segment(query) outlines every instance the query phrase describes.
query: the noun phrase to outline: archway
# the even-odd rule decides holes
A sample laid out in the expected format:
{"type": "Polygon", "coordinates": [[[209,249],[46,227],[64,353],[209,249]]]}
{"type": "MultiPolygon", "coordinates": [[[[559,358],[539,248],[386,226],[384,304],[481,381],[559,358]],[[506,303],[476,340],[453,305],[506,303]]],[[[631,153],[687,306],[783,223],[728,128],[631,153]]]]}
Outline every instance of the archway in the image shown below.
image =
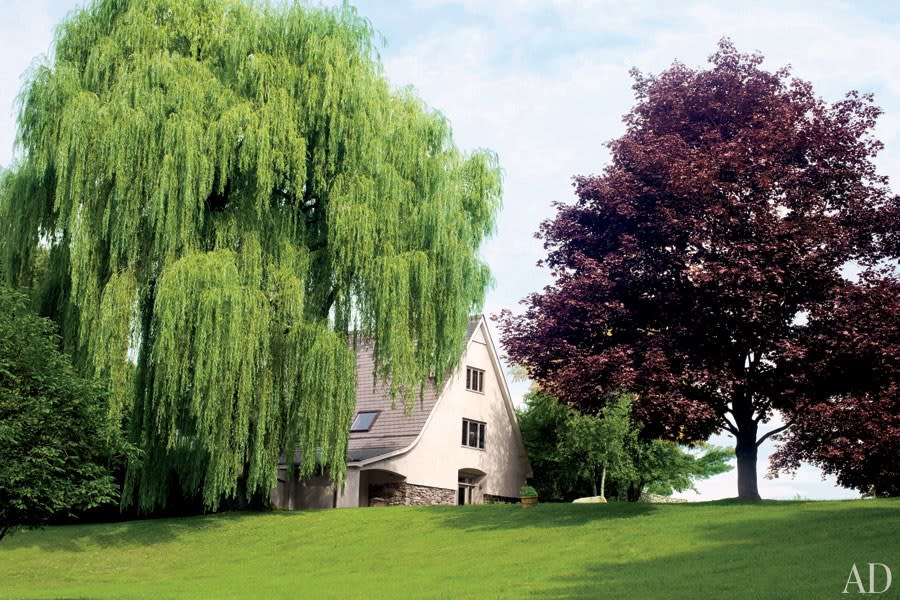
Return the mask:
{"type": "Polygon", "coordinates": [[[458,478],[457,505],[474,504],[478,504],[483,503],[482,481],[486,474],[478,469],[468,468],[458,470],[458,478]]]}
{"type": "Polygon", "coordinates": [[[376,506],[403,503],[397,502],[397,498],[402,498],[402,485],[405,481],[406,477],[398,473],[380,469],[368,469],[360,472],[359,493],[359,507],[376,506]]]}

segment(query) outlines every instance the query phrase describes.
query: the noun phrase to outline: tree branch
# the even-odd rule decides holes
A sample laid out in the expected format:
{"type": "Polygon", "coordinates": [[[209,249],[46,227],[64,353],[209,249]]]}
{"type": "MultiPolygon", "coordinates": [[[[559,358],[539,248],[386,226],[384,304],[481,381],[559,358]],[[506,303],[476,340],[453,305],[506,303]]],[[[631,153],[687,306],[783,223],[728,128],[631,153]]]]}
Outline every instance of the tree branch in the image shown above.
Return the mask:
{"type": "Polygon", "coordinates": [[[722,418],[724,422],[724,428],[731,433],[736,436],[738,435],[738,430],[737,426],[730,421],[727,417],[723,416],[722,418]]]}
{"type": "Polygon", "coordinates": [[[323,308],[322,314],[327,316],[335,300],[340,288],[336,283],[331,289],[328,295],[325,300],[323,308]]]}
{"type": "Polygon", "coordinates": [[[768,432],[761,437],[757,440],[756,445],[758,447],[767,439],[772,436],[784,431],[794,424],[794,420],[792,419],[782,426],[772,430],[768,432]]]}

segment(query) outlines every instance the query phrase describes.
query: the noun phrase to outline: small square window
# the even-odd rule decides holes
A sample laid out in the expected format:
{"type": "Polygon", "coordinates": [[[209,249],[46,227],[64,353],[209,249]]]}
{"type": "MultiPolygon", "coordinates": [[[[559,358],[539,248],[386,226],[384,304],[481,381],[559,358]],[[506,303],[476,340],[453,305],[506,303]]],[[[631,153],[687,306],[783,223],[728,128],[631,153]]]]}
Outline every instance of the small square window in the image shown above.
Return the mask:
{"type": "Polygon", "coordinates": [[[369,431],[374,423],[380,411],[365,411],[357,413],[349,431],[354,432],[362,432],[369,431]]]}
{"type": "Polygon", "coordinates": [[[484,370],[479,369],[472,367],[467,367],[466,372],[466,389],[472,391],[483,393],[484,391],[484,370]]]}

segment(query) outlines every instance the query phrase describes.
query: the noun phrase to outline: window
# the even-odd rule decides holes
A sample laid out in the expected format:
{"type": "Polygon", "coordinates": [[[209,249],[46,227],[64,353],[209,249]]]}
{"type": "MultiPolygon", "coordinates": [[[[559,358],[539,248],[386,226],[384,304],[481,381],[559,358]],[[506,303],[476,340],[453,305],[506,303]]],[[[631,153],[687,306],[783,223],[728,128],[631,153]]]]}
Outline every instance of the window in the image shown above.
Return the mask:
{"type": "Polygon", "coordinates": [[[380,411],[366,411],[357,413],[349,431],[354,432],[364,432],[370,430],[380,411]]]}
{"type": "Polygon", "coordinates": [[[467,367],[466,372],[466,389],[472,391],[483,393],[484,391],[484,370],[478,369],[471,367],[467,367]]]}
{"type": "Polygon", "coordinates": [[[484,449],[485,429],[485,423],[463,419],[462,422],[462,445],[473,448],[484,449]]]}

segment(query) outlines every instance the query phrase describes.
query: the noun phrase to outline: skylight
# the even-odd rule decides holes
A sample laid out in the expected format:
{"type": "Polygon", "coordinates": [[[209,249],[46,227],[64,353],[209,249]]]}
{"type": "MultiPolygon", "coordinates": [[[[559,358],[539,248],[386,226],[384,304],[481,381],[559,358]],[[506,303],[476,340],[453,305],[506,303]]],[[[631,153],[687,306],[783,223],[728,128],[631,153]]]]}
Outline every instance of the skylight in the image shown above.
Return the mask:
{"type": "Polygon", "coordinates": [[[357,413],[357,414],[351,426],[350,432],[364,432],[370,430],[379,413],[378,411],[365,411],[357,413]]]}

